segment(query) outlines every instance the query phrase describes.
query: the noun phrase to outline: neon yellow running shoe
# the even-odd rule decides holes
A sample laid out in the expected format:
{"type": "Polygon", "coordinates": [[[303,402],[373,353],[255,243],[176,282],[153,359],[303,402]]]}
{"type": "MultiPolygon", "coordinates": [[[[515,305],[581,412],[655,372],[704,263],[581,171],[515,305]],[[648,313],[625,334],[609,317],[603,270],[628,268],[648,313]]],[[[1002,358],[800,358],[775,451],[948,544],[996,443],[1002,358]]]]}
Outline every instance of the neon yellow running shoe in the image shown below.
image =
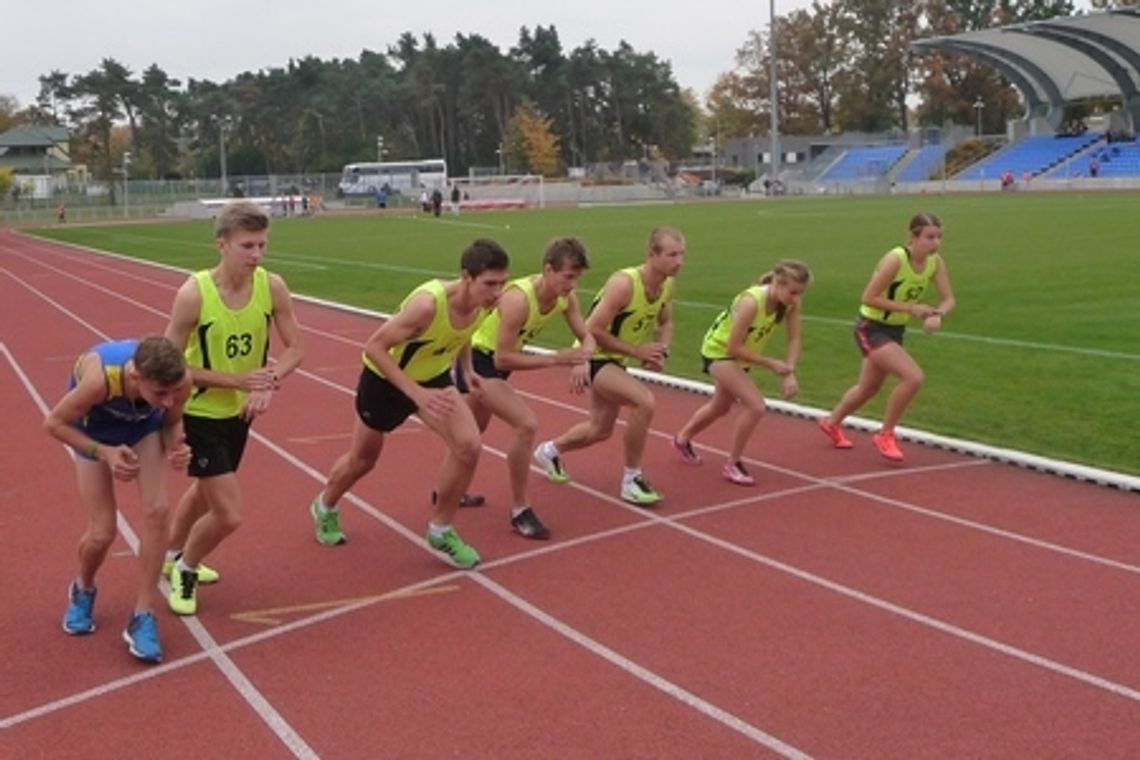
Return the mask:
{"type": "MultiPolygon", "coordinates": [[[[220,580],[220,576],[219,572],[201,562],[197,567],[198,577],[198,584],[203,585],[213,584],[220,580]]],[[[180,553],[174,559],[165,561],[163,567],[163,575],[169,576],[173,571],[178,559],[182,558],[180,553]]]]}

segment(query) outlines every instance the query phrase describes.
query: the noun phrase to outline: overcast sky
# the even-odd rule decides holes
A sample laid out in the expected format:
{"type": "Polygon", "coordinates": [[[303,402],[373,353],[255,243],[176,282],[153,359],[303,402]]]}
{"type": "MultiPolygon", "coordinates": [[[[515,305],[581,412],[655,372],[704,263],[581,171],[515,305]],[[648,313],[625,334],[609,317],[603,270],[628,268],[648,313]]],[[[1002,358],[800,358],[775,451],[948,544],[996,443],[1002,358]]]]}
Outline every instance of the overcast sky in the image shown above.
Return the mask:
{"type": "MultiPolygon", "coordinates": [[[[735,54],[751,29],[767,28],[770,1],[703,3],[690,0],[462,0],[329,0],[55,0],[43,6],[25,0],[6,4],[3,14],[4,38],[0,43],[0,93],[16,97],[22,107],[33,102],[39,90],[38,77],[57,69],[74,76],[95,69],[104,57],[114,58],[138,75],[153,62],[184,83],[189,78],[222,82],[242,72],[284,66],[291,57],[354,58],[365,48],[382,53],[404,32],[432,32],[442,46],[458,33],[483,35],[505,52],[517,42],[519,27],[555,26],[566,53],[593,37],[604,50],[612,51],[623,38],[639,52],[652,52],[671,63],[676,81],[703,96],[719,74],[732,68],[735,54]]],[[[777,15],[810,5],[810,0],[776,0],[777,15]]]]}
{"type": "MultiPolygon", "coordinates": [[[[39,90],[38,77],[57,69],[74,76],[95,69],[104,57],[114,58],[138,75],[153,62],[184,83],[190,77],[220,83],[245,71],[284,66],[291,57],[356,58],[363,48],[383,53],[406,30],[418,36],[431,31],[442,45],[452,40],[456,33],[482,34],[505,52],[517,41],[520,27],[556,26],[565,53],[592,39],[611,52],[623,38],[639,52],[652,52],[671,63],[676,81],[703,96],[719,74],[733,68],[735,51],[746,41],[748,30],[768,27],[770,0],[732,0],[707,4],[692,0],[333,0],[56,0],[41,6],[28,0],[13,0],[0,14],[5,32],[0,43],[0,95],[15,96],[22,107],[32,103],[39,90]]],[[[811,0],[775,0],[777,15],[811,5],[811,0]]],[[[1076,0],[1077,8],[1089,8],[1088,0],[1076,0]]]]}

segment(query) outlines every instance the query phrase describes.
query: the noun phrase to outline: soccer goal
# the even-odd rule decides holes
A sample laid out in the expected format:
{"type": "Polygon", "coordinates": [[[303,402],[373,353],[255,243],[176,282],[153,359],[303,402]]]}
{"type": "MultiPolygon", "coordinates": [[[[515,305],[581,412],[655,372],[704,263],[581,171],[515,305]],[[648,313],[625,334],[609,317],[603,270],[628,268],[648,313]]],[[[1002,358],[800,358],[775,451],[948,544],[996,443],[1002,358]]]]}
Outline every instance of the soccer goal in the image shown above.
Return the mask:
{"type": "Polygon", "coordinates": [[[522,175],[475,175],[464,177],[453,177],[448,179],[460,192],[460,209],[494,209],[534,207],[545,208],[545,197],[543,179],[541,175],[524,174],[522,175]]]}

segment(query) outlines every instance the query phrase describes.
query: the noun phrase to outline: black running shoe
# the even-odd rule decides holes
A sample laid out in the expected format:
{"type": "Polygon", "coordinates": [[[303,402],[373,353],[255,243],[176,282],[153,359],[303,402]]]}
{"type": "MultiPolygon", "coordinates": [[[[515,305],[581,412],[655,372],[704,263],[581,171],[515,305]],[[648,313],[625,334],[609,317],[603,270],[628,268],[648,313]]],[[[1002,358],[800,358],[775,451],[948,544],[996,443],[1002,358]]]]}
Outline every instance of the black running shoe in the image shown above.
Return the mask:
{"type": "Polygon", "coordinates": [[[514,529],[523,537],[540,540],[544,540],[550,538],[550,532],[538,518],[533,509],[527,507],[517,515],[511,518],[511,523],[514,529]]]}

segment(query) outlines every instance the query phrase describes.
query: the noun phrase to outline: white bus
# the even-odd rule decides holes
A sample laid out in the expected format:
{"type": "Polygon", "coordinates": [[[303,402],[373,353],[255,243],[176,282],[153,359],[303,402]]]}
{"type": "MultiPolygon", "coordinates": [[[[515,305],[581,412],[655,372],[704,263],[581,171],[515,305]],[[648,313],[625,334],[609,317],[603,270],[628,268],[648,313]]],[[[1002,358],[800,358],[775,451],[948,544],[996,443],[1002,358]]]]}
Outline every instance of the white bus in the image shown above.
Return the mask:
{"type": "Polygon", "coordinates": [[[341,181],[338,185],[338,195],[374,195],[387,184],[388,192],[416,193],[425,188],[430,191],[437,188],[444,190],[447,184],[447,169],[445,159],[440,158],[403,161],[372,162],[347,164],[343,169],[341,181]]]}

